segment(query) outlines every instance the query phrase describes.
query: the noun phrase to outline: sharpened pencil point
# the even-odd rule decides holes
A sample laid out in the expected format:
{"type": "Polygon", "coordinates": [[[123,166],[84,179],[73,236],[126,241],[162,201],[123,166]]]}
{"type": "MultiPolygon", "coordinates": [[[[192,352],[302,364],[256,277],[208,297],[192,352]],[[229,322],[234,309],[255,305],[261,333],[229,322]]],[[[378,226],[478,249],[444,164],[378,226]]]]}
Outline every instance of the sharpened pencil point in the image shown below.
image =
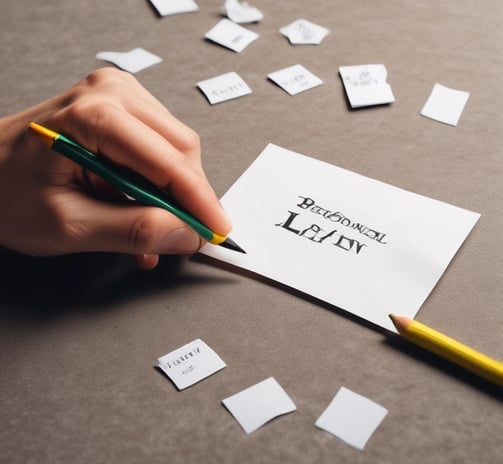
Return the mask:
{"type": "Polygon", "coordinates": [[[235,242],[229,237],[227,237],[224,241],[219,244],[221,246],[228,249],[242,253],[246,254],[246,251],[243,249],[235,242]]]}

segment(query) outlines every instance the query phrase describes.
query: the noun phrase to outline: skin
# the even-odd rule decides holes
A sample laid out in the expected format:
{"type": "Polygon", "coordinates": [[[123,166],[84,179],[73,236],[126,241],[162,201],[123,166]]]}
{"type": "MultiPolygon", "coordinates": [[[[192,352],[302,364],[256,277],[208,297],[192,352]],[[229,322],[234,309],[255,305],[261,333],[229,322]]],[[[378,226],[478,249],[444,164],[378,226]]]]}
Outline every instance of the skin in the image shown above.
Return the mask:
{"type": "Polygon", "coordinates": [[[137,172],[166,190],[185,208],[218,234],[228,235],[231,225],[203,171],[199,137],[194,131],[178,120],[131,75],[113,68],[104,68],[96,71],[64,93],[17,114],[0,119],[0,212],[2,219],[0,230],[0,245],[20,253],[36,256],[50,256],[76,252],[101,251],[133,254],[142,269],[152,269],[157,265],[160,254],[188,254],[196,252],[203,244],[199,236],[173,215],[159,208],[141,206],[127,199],[95,176],[54,151],[27,129],[29,122],[34,121],[71,138],[85,147],[137,172]]]}

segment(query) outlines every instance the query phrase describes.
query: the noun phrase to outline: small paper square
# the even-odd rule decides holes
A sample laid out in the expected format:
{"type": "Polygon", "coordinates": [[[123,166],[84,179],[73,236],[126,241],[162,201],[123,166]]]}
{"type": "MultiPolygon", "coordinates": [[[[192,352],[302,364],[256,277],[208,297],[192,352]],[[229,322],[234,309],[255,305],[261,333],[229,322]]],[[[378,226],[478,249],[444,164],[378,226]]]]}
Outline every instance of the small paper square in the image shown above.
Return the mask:
{"type": "Polygon", "coordinates": [[[434,86],[431,94],[424,106],[421,112],[421,115],[440,122],[454,126],[458,124],[461,115],[469,97],[469,92],[451,89],[436,83],[434,86]]]}
{"type": "Polygon", "coordinates": [[[365,397],[353,392],[342,386],[329,405],[316,422],[316,426],[329,432],[351,445],[361,450],[363,450],[370,437],[387,414],[388,410],[365,397]]]}
{"type": "Polygon", "coordinates": [[[395,101],[390,85],[386,82],[387,76],[387,70],[383,64],[370,64],[368,65],[346,66],[339,67],[339,72],[343,81],[348,98],[352,108],[356,108],[391,103],[395,101]]]}
{"type": "Polygon", "coordinates": [[[276,417],[296,410],[296,406],[287,394],[274,378],[271,377],[240,392],[221,401],[248,434],[256,430],[269,421],[276,417]]]}
{"type": "Polygon", "coordinates": [[[233,99],[252,93],[252,91],[243,79],[235,72],[230,72],[219,76],[198,82],[197,85],[206,96],[210,104],[214,104],[233,99]]]}
{"type": "Polygon", "coordinates": [[[313,74],[300,64],[298,64],[269,74],[267,77],[273,81],[291,95],[295,95],[299,93],[320,85],[323,83],[318,77],[313,74]]]}
{"type": "Polygon", "coordinates": [[[246,23],[257,22],[263,19],[263,15],[261,11],[254,7],[250,6],[247,2],[243,2],[238,0],[226,0],[223,8],[224,12],[228,17],[231,20],[236,23],[246,23]]]}
{"type": "Polygon", "coordinates": [[[287,26],[280,28],[280,32],[289,39],[290,43],[294,45],[301,44],[319,45],[326,35],[330,34],[330,30],[304,19],[298,19],[287,26]]]}
{"type": "Polygon", "coordinates": [[[173,382],[179,390],[189,387],[220,370],[227,366],[223,361],[203,340],[197,339],[165,355],[158,359],[159,366],[173,382]]]}
{"type": "Polygon", "coordinates": [[[131,73],[135,73],[161,62],[163,59],[141,48],[136,48],[127,52],[120,52],[108,51],[100,52],[95,55],[97,59],[111,62],[120,68],[131,73]]]}
{"type": "Polygon", "coordinates": [[[217,23],[212,29],[205,34],[205,38],[217,43],[238,53],[245,49],[249,44],[258,38],[258,34],[239,25],[228,19],[224,18],[217,23]]]}
{"type": "Polygon", "coordinates": [[[198,10],[198,6],[194,0],[150,0],[152,4],[157,10],[161,16],[165,16],[196,11],[198,10]]]}

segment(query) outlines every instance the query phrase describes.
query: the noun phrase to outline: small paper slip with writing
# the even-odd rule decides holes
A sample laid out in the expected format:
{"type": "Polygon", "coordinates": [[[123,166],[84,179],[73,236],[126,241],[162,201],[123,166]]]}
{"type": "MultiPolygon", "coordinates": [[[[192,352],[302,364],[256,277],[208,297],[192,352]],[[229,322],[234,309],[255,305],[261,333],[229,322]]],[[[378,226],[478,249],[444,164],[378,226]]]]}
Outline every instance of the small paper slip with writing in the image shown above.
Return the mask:
{"type": "Polygon", "coordinates": [[[454,126],[458,124],[461,115],[469,97],[469,92],[451,89],[438,84],[435,84],[431,94],[424,106],[421,112],[421,115],[440,122],[454,126]]]}
{"type": "Polygon", "coordinates": [[[198,82],[197,85],[206,96],[208,100],[211,104],[214,104],[233,99],[252,93],[252,91],[240,76],[235,72],[230,72],[219,76],[198,82]]]}
{"type": "Polygon", "coordinates": [[[135,73],[161,62],[162,58],[139,47],[127,52],[104,51],[96,54],[96,58],[102,60],[111,62],[120,68],[131,73],[135,73]]]}
{"type": "Polygon", "coordinates": [[[249,44],[258,38],[258,34],[239,25],[228,19],[224,18],[217,23],[212,29],[205,34],[205,38],[239,53],[245,49],[249,44]]]}
{"type": "Polygon", "coordinates": [[[399,188],[286,149],[270,143],[222,198],[221,202],[233,222],[232,237],[247,253],[238,253],[208,244],[201,249],[202,253],[279,282],[396,333],[388,314],[396,313],[413,318],[478,220],[479,214],[399,188]]]}
{"type": "Polygon", "coordinates": [[[332,401],[316,422],[316,426],[329,432],[351,445],[361,450],[363,450],[367,442],[387,414],[389,410],[363,396],[353,392],[342,386],[332,401]]]}
{"type": "Polygon", "coordinates": [[[263,381],[221,401],[248,434],[256,430],[277,416],[289,413],[296,410],[296,406],[284,390],[274,378],[271,377],[263,381]]]}
{"type": "Polygon", "coordinates": [[[368,65],[348,66],[339,66],[339,72],[343,81],[348,98],[352,108],[356,108],[391,103],[395,101],[390,85],[386,82],[387,76],[387,71],[384,65],[380,64],[372,64],[368,65]]]}
{"type": "Polygon", "coordinates": [[[257,22],[263,19],[263,15],[260,10],[250,5],[246,2],[235,0],[226,0],[223,8],[224,12],[228,17],[231,20],[236,23],[246,23],[257,22]]]}
{"type": "Polygon", "coordinates": [[[280,28],[281,34],[288,38],[292,45],[306,44],[315,45],[319,45],[322,41],[330,32],[330,30],[321,26],[304,19],[298,19],[287,26],[280,28]]]}
{"type": "Polygon", "coordinates": [[[268,78],[284,89],[284,90],[291,95],[295,95],[299,93],[317,86],[321,85],[323,82],[317,77],[300,64],[295,65],[269,74],[268,78]]]}
{"type": "Polygon", "coordinates": [[[165,16],[172,15],[182,13],[193,12],[198,10],[198,6],[194,0],[149,0],[156,9],[161,16],[165,16]]]}
{"type": "Polygon", "coordinates": [[[179,390],[189,387],[220,370],[227,366],[223,361],[203,340],[197,339],[165,355],[158,359],[159,368],[170,378],[179,390]]]}

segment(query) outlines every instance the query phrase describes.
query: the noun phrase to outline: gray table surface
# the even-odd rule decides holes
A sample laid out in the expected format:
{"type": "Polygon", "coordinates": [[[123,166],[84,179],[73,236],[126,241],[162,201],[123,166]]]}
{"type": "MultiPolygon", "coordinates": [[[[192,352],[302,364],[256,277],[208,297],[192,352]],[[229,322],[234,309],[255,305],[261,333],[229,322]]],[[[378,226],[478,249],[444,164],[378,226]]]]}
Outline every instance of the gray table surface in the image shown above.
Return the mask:
{"type": "MultiPolygon", "coordinates": [[[[39,259],[5,253],[1,254],[0,319],[0,461],[7,463],[273,463],[497,463],[503,458],[503,412],[501,391],[453,366],[330,307],[269,282],[195,258],[165,258],[157,270],[146,273],[136,270],[128,257],[95,254],[39,259]],[[340,387],[345,386],[389,408],[389,414],[361,452],[313,425],[340,387]],[[221,399],[273,375],[294,400],[299,409],[247,436],[221,403],[221,399]],[[196,338],[202,338],[229,364],[226,369],[181,393],[155,367],[158,357],[196,338]]],[[[146,0],[29,1],[3,0],[0,5],[1,63],[0,115],[11,114],[64,90],[103,64],[94,55],[103,50],[127,50],[140,46],[163,57],[164,62],[136,74],[137,79],[182,120],[201,134],[204,167],[219,196],[223,194],[269,142],[409,190],[483,214],[416,318],[496,358],[503,359],[503,255],[502,251],[503,143],[502,88],[503,3],[492,0],[462,0],[450,2],[381,0],[253,1],[265,14],[264,22],[247,26],[261,36],[240,55],[204,40],[204,35],[220,18],[221,0],[199,0],[200,12],[160,18],[146,0]],[[337,66],[384,62],[396,100],[392,105],[355,111],[349,110],[337,66]],[[435,82],[471,93],[464,112],[456,128],[419,116],[435,82]],[[254,91],[252,95],[211,107],[195,86],[196,82],[230,71],[237,71],[254,91]],[[268,73],[300,62],[324,81],[324,85],[292,98],[265,78],[268,73]],[[291,46],[277,29],[301,17],[329,28],[332,33],[318,46],[291,46]]]]}

